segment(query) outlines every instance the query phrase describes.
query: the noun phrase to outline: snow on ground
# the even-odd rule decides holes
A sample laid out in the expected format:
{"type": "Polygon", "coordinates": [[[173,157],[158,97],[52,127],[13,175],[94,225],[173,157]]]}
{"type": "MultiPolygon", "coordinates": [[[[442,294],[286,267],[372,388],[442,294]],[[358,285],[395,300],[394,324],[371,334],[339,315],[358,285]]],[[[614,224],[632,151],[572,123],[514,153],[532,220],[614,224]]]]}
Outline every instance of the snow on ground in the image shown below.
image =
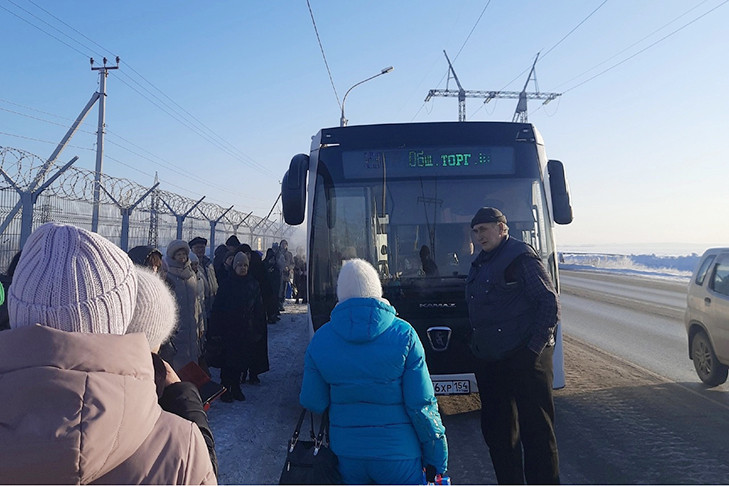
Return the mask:
{"type": "MultiPolygon", "coordinates": [[[[219,400],[213,402],[208,413],[210,425],[214,434],[219,465],[219,484],[277,484],[286,455],[287,442],[290,437],[301,410],[298,400],[302,377],[305,350],[310,338],[306,313],[306,306],[289,301],[280,321],[268,326],[268,339],[270,371],[260,375],[261,385],[244,384],[242,388],[247,400],[242,402],[224,403],[219,400]]],[[[219,369],[211,369],[214,380],[219,381],[219,369]]]]}

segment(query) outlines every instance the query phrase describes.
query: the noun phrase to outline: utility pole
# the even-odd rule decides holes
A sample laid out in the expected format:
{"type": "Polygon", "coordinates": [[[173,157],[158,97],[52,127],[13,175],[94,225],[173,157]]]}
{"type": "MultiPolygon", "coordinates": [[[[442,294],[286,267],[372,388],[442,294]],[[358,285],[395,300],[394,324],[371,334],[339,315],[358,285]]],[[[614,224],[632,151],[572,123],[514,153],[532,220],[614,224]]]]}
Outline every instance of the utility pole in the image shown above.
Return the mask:
{"type": "Polygon", "coordinates": [[[546,104],[560,96],[562,93],[540,93],[536,81],[535,67],[539,54],[537,54],[529,75],[523,89],[519,92],[511,91],[494,91],[472,90],[464,90],[461,85],[456,75],[453,67],[444,49],[444,52],[449,65],[449,80],[451,73],[458,86],[458,91],[446,89],[445,90],[431,89],[424,101],[427,102],[434,96],[451,97],[458,97],[459,101],[459,121],[465,121],[465,97],[484,98],[484,103],[488,103],[492,99],[497,98],[518,99],[517,107],[512,122],[527,122],[527,99],[540,99],[545,100],[543,104],[546,104]],[[526,92],[527,85],[533,76],[536,92],[526,92]]]}
{"type": "Polygon", "coordinates": [[[91,68],[92,71],[99,71],[99,109],[97,139],[97,147],[95,173],[93,192],[92,226],[91,227],[92,232],[98,232],[99,209],[101,188],[101,179],[103,160],[103,153],[105,125],[106,78],[109,70],[118,69],[120,59],[117,55],[116,60],[116,66],[107,66],[107,58],[103,57],[103,66],[98,67],[94,67],[94,59],[90,58],[91,68]]]}

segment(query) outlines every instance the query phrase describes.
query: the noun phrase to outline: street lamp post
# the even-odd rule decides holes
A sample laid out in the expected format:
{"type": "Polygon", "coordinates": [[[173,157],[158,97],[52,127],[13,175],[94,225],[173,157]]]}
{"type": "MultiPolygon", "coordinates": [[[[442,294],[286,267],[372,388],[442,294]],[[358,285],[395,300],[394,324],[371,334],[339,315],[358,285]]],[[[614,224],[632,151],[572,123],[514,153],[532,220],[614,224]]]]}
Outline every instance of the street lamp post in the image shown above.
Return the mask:
{"type": "Polygon", "coordinates": [[[345,127],[348,121],[345,117],[345,103],[347,96],[352,90],[354,88],[366,82],[384,74],[391,72],[394,68],[391,66],[384,68],[377,74],[361,81],[355,84],[347,90],[343,98],[341,106],[341,110],[340,127],[345,127]]]}

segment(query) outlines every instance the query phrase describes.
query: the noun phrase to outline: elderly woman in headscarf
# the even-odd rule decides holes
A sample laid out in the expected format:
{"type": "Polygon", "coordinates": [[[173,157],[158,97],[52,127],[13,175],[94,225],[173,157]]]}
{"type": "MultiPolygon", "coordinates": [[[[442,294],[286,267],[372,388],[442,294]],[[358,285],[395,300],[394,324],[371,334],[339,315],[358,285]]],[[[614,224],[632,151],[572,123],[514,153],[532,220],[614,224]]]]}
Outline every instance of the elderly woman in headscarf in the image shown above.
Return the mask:
{"type": "Polygon", "coordinates": [[[249,274],[258,282],[264,306],[264,314],[262,319],[254,320],[253,325],[253,333],[258,339],[250,342],[250,359],[248,365],[248,369],[243,371],[243,380],[255,385],[260,384],[260,380],[259,375],[269,370],[270,366],[268,356],[268,348],[267,319],[269,318],[267,310],[275,303],[275,297],[269,283],[261,256],[258,252],[253,251],[251,247],[247,244],[241,244],[239,250],[246,254],[249,259],[249,274]]]}
{"type": "Polygon", "coordinates": [[[200,340],[203,330],[203,310],[198,294],[198,276],[192,269],[189,257],[190,251],[188,243],[183,240],[174,240],[167,245],[165,258],[168,268],[167,279],[174,283],[174,291],[179,311],[179,317],[176,331],[172,338],[176,353],[172,359],[173,368],[178,371],[191,361],[197,363],[200,352],[200,340]]]}
{"type": "Polygon", "coordinates": [[[256,323],[265,318],[260,288],[256,279],[249,275],[249,260],[245,253],[239,252],[234,256],[233,270],[225,285],[221,286],[214,302],[209,330],[210,338],[221,337],[223,346],[223,364],[221,368],[221,384],[228,389],[221,397],[221,401],[228,402],[246,400],[241,388],[241,376],[244,370],[249,369],[252,343],[261,339],[256,323]]]}

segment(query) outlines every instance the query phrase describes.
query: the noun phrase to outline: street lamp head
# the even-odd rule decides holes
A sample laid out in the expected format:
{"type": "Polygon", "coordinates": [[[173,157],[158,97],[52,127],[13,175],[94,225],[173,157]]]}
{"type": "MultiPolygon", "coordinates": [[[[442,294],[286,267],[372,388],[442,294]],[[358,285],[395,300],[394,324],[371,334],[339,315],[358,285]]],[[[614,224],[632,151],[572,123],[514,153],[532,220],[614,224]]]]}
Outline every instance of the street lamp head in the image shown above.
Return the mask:
{"type": "Polygon", "coordinates": [[[341,108],[340,127],[345,127],[348,121],[345,117],[345,104],[347,96],[351,92],[353,88],[379,76],[390,72],[394,69],[391,65],[390,67],[383,68],[380,73],[376,74],[365,79],[355,84],[348,89],[343,98],[341,104],[341,108]]]}

